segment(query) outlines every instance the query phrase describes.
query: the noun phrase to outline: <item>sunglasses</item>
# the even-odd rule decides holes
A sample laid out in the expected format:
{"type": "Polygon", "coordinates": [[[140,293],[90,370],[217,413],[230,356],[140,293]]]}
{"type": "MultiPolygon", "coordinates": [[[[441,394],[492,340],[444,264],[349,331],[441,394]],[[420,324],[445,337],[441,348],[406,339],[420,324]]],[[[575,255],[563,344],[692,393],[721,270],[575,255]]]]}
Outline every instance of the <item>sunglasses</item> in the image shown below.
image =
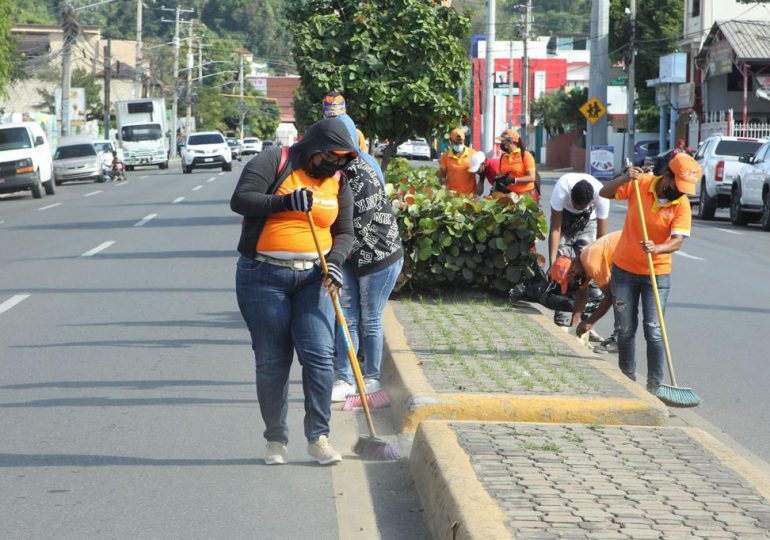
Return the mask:
{"type": "Polygon", "coordinates": [[[320,154],[323,160],[333,164],[343,166],[347,164],[350,160],[351,156],[349,154],[341,155],[336,154],[332,152],[326,151],[321,151],[320,154]]]}

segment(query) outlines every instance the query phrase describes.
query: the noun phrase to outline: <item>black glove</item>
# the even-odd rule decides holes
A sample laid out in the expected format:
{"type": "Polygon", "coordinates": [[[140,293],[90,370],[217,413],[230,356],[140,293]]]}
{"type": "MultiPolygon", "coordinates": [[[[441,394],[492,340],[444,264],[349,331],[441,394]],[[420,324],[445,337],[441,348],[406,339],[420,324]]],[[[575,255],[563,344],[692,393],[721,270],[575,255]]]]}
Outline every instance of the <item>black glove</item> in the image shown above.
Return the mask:
{"type": "Polygon", "coordinates": [[[494,186],[496,191],[503,193],[509,193],[511,192],[508,186],[511,183],[515,183],[515,179],[511,178],[506,174],[501,174],[494,177],[494,186]]]}
{"type": "Polygon", "coordinates": [[[327,262],[327,276],[337,288],[343,288],[343,275],[341,269],[333,263],[327,262]]]}
{"type": "Polygon", "coordinates": [[[288,211],[308,212],[312,209],[313,203],[313,193],[311,190],[304,188],[299,188],[291,193],[283,196],[283,200],[284,208],[288,211]]]}

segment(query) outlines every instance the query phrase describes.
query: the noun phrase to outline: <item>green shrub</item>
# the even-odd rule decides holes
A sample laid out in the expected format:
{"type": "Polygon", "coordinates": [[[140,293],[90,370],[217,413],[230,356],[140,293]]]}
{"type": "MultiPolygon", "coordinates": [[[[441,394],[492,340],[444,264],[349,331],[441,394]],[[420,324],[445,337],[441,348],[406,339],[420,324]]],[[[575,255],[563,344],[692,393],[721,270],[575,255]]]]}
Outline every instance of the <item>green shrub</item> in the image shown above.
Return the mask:
{"type": "Polygon", "coordinates": [[[506,291],[516,284],[532,276],[532,268],[538,257],[534,247],[536,239],[544,239],[546,230],[545,219],[537,203],[529,196],[494,194],[483,199],[443,189],[436,175],[437,169],[429,167],[411,168],[406,160],[396,159],[390,162],[386,177],[386,191],[391,199],[406,253],[401,285],[407,283],[413,288],[429,287],[441,283],[476,286],[506,291]]]}

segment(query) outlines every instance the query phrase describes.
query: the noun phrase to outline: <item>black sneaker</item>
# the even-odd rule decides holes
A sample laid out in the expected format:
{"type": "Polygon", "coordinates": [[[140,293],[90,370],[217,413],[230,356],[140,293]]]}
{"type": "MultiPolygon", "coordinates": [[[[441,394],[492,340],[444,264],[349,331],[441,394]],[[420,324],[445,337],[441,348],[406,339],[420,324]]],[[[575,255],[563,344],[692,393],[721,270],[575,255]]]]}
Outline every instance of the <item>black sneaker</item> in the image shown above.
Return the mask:
{"type": "Polygon", "coordinates": [[[614,335],[607,338],[594,348],[594,352],[599,354],[616,353],[618,352],[618,346],[617,341],[614,335]]]}
{"type": "Polygon", "coordinates": [[[527,288],[525,284],[520,283],[513,287],[509,292],[509,297],[510,301],[514,303],[523,300],[527,295],[527,288]]]}

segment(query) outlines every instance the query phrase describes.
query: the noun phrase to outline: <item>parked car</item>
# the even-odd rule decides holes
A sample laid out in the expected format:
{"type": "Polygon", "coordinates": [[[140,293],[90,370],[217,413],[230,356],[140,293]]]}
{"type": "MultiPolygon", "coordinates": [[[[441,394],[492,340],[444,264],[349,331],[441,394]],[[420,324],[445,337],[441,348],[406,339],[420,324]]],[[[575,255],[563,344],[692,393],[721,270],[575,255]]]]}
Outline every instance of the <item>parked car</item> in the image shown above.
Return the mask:
{"type": "Polygon", "coordinates": [[[397,147],[396,153],[396,157],[400,157],[411,158],[412,152],[412,140],[408,140],[403,143],[397,147]]]}
{"type": "Polygon", "coordinates": [[[431,149],[427,142],[425,138],[417,138],[411,141],[411,150],[410,154],[412,159],[429,160],[431,159],[431,149]]]}
{"type": "Polygon", "coordinates": [[[220,132],[215,131],[194,133],[188,136],[181,155],[183,173],[188,174],[192,172],[194,168],[209,168],[220,167],[224,171],[232,171],[232,153],[229,146],[224,137],[220,132]]]}
{"type": "Polygon", "coordinates": [[[33,122],[23,122],[0,125],[0,193],[7,193],[25,190],[29,190],[34,198],[41,198],[44,191],[51,196],[55,193],[51,152],[47,137],[39,125],[33,122]]]}
{"type": "Polygon", "coordinates": [[[96,182],[104,182],[103,155],[97,151],[91,139],[87,137],[77,136],[61,138],[53,158],[53,163],[55,184],[60,185],[64,182],[80,180],[92,180],[96,182]]]}
{"type": "Polygon", "coordinates": [[[102,152],[106,155],[110,155],[111,157],[113,151],[117,152],[118,160],[123,161],[123,155],[122,149],[118,149],[114,141],[106,139],[98,139],[93,141],[93,143],[97,151],[98,152],[102,152]]]}
{"type": "Polygon", "coordinates": [[[245,137],[241,142],[241,155],[251,155],[260,153],[262,151],[263,145],[259,138],[255,137],[245,137]]]}
{"type": "Polygon", "coordinates": [[[387,143],[377,143],[374,145],[373,152],[373,156],[376,157],[383,157],[384,151],[387,146],[387,143]]]}
{"type": "Polygon", "coordinates": [[[741,154],[754,154],[762,144],[763,140],[752,138],[729,137],[717,134],[709,137],[701,144],[694,157],[701,166],[703,175],[700,183],[696,186],[697,206],[697,217],[701,219],[713,219],[717,208],[724,208],[730,206],[731,200],[732,182],[739,169],[744,165],[737,160],[741,154]]]}
{"type": "Polygon", "coordinates": [[[639,141],[634,144],[633,164],[640,167],[644,165],[645,158],[657,155],[660,151],[659,140],[644,140],[643,141],[639,141]]]}
{"type": "Polygon", "coordinates": [[[261,149],[260,151],[265,149],[266,148],[276,146],[278,145],[273,141],[264,141],[263,140],[261,149]]]}
{"type": "Polygon", "coordinates": [[[233,137],[226,137],[226,141],[231,151],[233,159],[238,159],[236,160],[241,161],[241,146],[237,139],[233,137]]]}
{"type": "Polygon", "coordinates": [[[733,180],[731,187],[730,218],[732,223],[736,225],[745,225],[753,221],[759,221],[762,229],[770,232],[770,141],[765,141],[754,154],[747,153],[739,156],[739,162],[743,164],[733,180]]]}

